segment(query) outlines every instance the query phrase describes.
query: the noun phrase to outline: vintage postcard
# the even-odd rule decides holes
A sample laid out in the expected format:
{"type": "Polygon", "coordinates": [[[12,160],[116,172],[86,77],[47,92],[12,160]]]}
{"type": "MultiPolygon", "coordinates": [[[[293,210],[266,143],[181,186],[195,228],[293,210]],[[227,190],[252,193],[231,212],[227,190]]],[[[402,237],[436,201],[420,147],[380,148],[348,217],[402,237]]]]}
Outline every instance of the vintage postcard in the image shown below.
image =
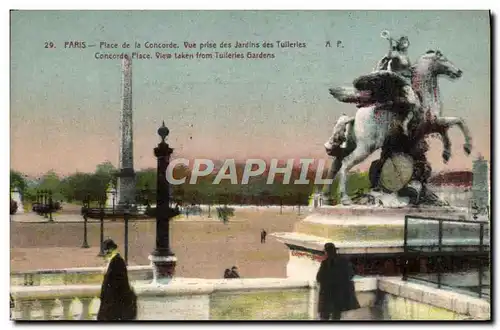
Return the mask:
{"type": "Polygon", "coordinates": [[[490,303],[491,16],[489,11],[331,11],[235,11],[99,11],[11,10],[10,15],[10,311],[12,321],[59,320],[373,320],[491,320],[490,303]]]}

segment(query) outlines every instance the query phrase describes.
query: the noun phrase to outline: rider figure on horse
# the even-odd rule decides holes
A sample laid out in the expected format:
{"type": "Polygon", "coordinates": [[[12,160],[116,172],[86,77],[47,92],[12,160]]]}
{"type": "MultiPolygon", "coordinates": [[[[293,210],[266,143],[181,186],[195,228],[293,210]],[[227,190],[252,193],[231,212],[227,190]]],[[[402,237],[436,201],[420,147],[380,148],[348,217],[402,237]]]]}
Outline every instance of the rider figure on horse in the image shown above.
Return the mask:
{"type": "Polygon", "coordinates": [[[411,63],[408,54],[409,41],[407,37],[403,36],[397,40],[392,39],[387,31],[383,31],[381,36],[389,40],[390,44],[389,52],[380,60],[372,73],[360,77],[354,80],[353,84],[355,89],[351,90],[344,88],[331,88],[329,93],[341,102],[354,103],[358,104],[358,107],[364,107],[374,105],[378,108],[385,108],[389,105],[391,110],[401,115],[403,133],[407,136],[409,135],[408,125],[410,121],[414,116],[420,105],[420,100],[412,88],[411,80],[412,76],[411,63]]]}

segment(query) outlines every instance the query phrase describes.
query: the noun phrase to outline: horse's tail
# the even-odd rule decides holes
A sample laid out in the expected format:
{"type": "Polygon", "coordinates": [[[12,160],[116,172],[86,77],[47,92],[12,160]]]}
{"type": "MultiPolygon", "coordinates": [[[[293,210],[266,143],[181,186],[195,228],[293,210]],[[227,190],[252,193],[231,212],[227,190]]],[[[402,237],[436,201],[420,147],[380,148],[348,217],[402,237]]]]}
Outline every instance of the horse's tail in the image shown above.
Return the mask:
{"type": "Polygon", "coordinates": [[[332,135],[328,141],[324,145],[327,150],[336,150],[341,148],[344,143],[347,139],[351,129],[353,128],[355,117],[349,117],[343,114],[337,121],[333,129],[332,135]]]}

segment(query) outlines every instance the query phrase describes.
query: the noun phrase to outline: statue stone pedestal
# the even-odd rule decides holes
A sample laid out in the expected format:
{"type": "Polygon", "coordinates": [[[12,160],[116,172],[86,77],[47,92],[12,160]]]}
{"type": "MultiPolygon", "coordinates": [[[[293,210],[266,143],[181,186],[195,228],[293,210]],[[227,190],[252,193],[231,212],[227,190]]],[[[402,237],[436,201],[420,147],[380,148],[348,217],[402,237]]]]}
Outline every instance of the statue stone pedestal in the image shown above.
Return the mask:
{"type": "MultiPolygon", "coordinates": [[[[322,259],[324,244],[332,241],[338,249],[339,254],[346,255],[355,265],[357,275],[374,275],[399,276],[401,267],[404,242],[404,230],[405,216],[410,215],[422,217],[462,220],[466,214],[466,210],[449,207],[411,207],[395,208],[364,206],[323,206],[315,209],[314,212],[301,221],[295,224],[293,232],[271,234],[289,248],[289,261],[287,265],[287,277],[309,280],[314,279],[322,259]]],[[[431,226],[423,220],[422,224],[413,229],[422,237],[422,245],[429,244],[426,240],[430,238],[437,238],[437,222],[431,226]]],[[[478,237],[477,233],[471,233],[470,237],[478,237]]]]}
{"type": "Polygon", "coordinates": [[[11,199],[15,202],[16,202],[18,207],[16,213],[16,214],[20,214],[24,213],[24,207],[22,201],[21,194],[19,190],[20,189],[15,188],[12,192],[11,195],[11,199]]]}
{"type": "Polygon", "coordinates": [[[169,256],[159,256],[151,255],[147,258],[151,261],[151,266],[153,269],[153,284],[169,284],[172,280],[175,274],[175,270],[177,262],[177,258],[173,255],[169,256]]]}
{"type": "Polygon", "coordinates": [[[319,193],[314,193],[310,195],[309,200],[308,206],[311,211],[323,206],[323,205],[327,205],[327,202],[324,197],[323,194],[319,193]]]}
{"type": "Polygon", "coordinates": [[[106,191],[106,200],[105,207],[114,209],[115,208],[117,204],[117,200],[116,195],[117,197],[117,192],[116,188],[111,185],[109,185],[106,191]]]}

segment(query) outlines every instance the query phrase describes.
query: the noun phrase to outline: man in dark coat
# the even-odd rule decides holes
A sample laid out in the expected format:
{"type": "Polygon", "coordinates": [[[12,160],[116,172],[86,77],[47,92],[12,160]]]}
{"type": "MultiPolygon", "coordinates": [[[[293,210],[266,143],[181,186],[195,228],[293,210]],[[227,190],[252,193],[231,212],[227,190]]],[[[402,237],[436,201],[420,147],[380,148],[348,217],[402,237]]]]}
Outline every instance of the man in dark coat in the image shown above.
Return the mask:
{"type": "Polygon", "coordinates": [[[97,321],[135,320],[137,312],[137,298],[129,283],[127,270],[125,261],[120,255],[117,250],[117,246],[112,239],[108,239],[103,242],[103,248],[105,252],[105,256],[109,263],[102,285],[100,299],[100,307],[97,316],[97,321]]]}
{"type": "Polygon", "coordinates": [[[345,259],[337,255],[335,247],[333,243],[325,243],[325,250],[326,258],[322,261],[316,278],[320,286],[319,294],[318,309],[319,316],[321,320],[340,320],[342,312],[354,309],[360,308],[355,292],[353,279],[354,273],[352,265],[345,259]]]}

